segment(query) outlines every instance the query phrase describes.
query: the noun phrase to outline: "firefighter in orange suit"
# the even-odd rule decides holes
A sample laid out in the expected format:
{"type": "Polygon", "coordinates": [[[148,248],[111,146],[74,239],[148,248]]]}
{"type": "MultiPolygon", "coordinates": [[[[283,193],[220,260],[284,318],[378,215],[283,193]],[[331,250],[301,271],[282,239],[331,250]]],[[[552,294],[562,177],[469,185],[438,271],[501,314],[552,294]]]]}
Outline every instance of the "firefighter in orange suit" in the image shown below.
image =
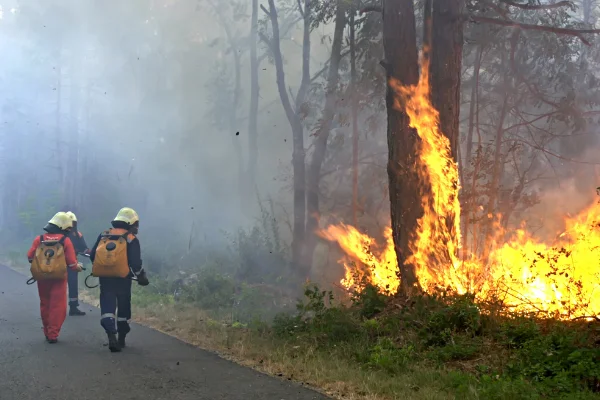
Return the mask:
{"type": "Polygon", "coordinates": [[[66,292],[67,286],[67,270],[72,269],[76,271],[82,271],[82,265],[78,263],[73,245],[68,236],[69,232],[72,227],[72,219],[64,212],[56,213],[44,228],[45,233],[35,238],[27,254],[28,259],[31,264],[31,270],[33,277],[37,282],[40,301],[40,309],[44,333],[48,343],[56,343],[66,316],[67,306],[66,292]]]}

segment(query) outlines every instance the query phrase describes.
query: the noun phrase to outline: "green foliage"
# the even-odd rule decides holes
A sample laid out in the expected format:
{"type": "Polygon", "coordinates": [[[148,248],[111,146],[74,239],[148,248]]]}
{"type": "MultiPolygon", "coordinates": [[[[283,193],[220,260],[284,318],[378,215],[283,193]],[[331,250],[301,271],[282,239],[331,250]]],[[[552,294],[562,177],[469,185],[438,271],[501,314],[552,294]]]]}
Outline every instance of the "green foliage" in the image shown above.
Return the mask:
{"type": "Polygon", "coordinates": [[[508,366],[507,371],[511,376],[525,376],[533,381],[542,382],[553,390],[562,392],[578,390],[582,382],[589,386],[597,389],[600,388],[600,349],[591,345],[587,332],[583,332],[577,329],[558,325],[554,327],[546,334],[539,334],[524,341],[511,362],[508,366]]]}
{"type": "Polygon", "coordinates": [[[299,303],[297,314],[278,314],[272,322],[272,332],[276,337],[299,345],[304,342],[316,343],[319,350],[330,352],[340,348],[342,356],[368,369],[379,370],[392,375],[404,374],[422,363],[433,363],[443,369],[448,365],[471,365],[468,372],[453,371],[440,376],[448,390],[468,398],[505,399],[565,398],[593,398],[592,391],[600,389],[600,349],[595,348],[588,331],[557,322],[549,328],[542,329],[539,322],[521,317],[496,317],[474,301],[473,296],[442,293],[421,296],[399,311],[389,313],[389,308],[382,309],[391,299],[382,298],[367,290],[360,295],[355,294],[351,308],[336,304],[332,294],[312,285],[306,288],[304,301],[299,303]]]}
{"type": "Polygon", "coordinates": [[[500,330],[500,341],[506,346],[510,348],[522,348],[524,344],[540,336],[540,328],[533,320],[519,318],[502,324],[500,330]]]}
{"type": "Polygon", "coordinates": [[[368,283],[362,290],[352,294],[352,301],[359,311],[361,316],[366,318],[370,318],[384,310],[386,304],[387,296],[381,293],[377,287],[368,283]]]}
{"type": "Polygon", "coordinates": [[[473,336],[481,331],[481,317],[479,308],[473,302],[473,296],[467,295],[443,299],[447,301],[446,306],[432,312],[428,322],[421,331],[427,345],[434,345],[442,346],[453,342],[455,335],[460,334],[473,336]]]}
{"type": "Polygon", "coordinates": [[[372,368],[381,369],[394,374],[401,373],[408,367],[410,362],[415,358],[415,347],[410,344],[400,348],[392,342],[391,338],[378,338],[376,344],[369,348],[369,357],[366,365],[372,368]]]}

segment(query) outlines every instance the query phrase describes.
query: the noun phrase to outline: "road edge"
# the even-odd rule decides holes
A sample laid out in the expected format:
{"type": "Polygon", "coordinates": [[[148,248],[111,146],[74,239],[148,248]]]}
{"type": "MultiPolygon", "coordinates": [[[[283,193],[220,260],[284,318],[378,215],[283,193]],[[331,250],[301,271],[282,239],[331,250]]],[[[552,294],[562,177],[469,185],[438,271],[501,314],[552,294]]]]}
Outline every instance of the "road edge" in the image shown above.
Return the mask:
{"type": "MultiPolygon", "coordinates": [[[[332,399],[343,399],[334,393],[330,393],[321,388],[311,385],[293,378],[267,372],[265,369],[261,368],[260,364],[234,356],[225,352],[203,347],[190,342],[179,336],[165,331],[157,327],[139,320],[134,317],[131,319],[136,324],[155,331],[175,339],[182,343],[212,354],[217,356],[222,359],[246,368],[249,368],[263,375],[285,382],[292,383],[302,388],[310,390],[332,399]]],[[[9,269],[25,277],[29,276],[29,269],[25,266],[13,265],[13,263],[4,259],[0,259],[0,265],[9,269]]],[[[80,290],[80,302],[90,307],[99,308],[99,300],[89,295],[88,289],[80,290]]]]}

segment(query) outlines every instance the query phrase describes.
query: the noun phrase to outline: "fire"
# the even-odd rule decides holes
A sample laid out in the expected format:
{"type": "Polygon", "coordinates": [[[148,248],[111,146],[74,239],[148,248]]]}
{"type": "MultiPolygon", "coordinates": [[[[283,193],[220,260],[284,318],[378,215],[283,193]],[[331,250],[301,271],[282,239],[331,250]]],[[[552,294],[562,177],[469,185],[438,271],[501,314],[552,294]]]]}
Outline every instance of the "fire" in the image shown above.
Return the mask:
{"type": "MultiPolygon", "coordinates": [[[[458,253],[460,238],[460,216],[458,166],[452,157],[450,142],[439,129],[439,114],[430,101],[428,59],[422,59],[421,75],[417,86],[404,86],[394,81],[390,82],[397,94],[395,107],[406,112],[420,139],[417,167],[419,179],[429,184],[430,190],[423,190],[422,203],[424,212],[410,245],[411,254],[404,263],[414,266],[420,286],[429,291],[436,287],[449,288],[459,293],[473,292],[482,300],[498,299],[514,311],[535,312],[558,318],[570,318],[600,315],[600,227],[600,205],[594,203],[577,216],[565,220],[566,231],[553,243],[549,244],[536,240],[523,229],[518,230],[511,239],[491,249],[486,261],[480,260],[473,254],[469,260],[459,260],[458,253]]],[[[391,228],[386,228],[384,235],[386,245],[380,248],[372,238],[351,226],[342,224],[330,226],[319,232],[323,238],[338,243],[347,256],[342,261],[346,273],[340,284],[349,289],[360,284],[360,280],[365,279],[385,292],[395,293],[399,287],[398,268],[391,228]]],[[[499,232],[497,241],[503,240],[504,232],[499,232]]]]}
{"type": "Polygon", "coordinates": [[[340,246],[347,254],[352,255],[353,261],[345,262],[345,276],[340,283],[347,288],[359,285],[362,279],[366,279],[386,292],[395,293],[399,287],[398,268],[391,227],[386,228],[384,234],[386,247],[378,249],[374,239],[361,233],[356,228],[343,224],[331,226],[319,233],[324,238],[331,241],[337,241],[340,246]],[[356,267],[356,263],[367,266],[367,271],[356,267]],[[378,257],[375,253],[379,253],[378,257]]]}

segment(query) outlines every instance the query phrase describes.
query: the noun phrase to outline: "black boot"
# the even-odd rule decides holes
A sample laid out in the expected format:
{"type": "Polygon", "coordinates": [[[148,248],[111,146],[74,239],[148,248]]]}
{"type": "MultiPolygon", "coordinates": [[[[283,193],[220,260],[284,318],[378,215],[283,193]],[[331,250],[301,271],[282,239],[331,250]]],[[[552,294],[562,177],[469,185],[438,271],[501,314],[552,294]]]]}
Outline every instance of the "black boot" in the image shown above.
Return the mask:
{"type": "Polygon", "coordinates": [[[118,342],[120,347],[124,349],[126,345],[125,342],[126,335],[129,333],[131,329],[128,322],[124,321],[119,321],[118,323],[117,321],[118,338],[118,342]]]}
{"type": "Polygon", "coordinates": [[[78,309],[78,306],[70,306],[69,315],[70,316],[82,316],[86,315],[86,313],[78,309]]]}
{"type": "Polygon", "coordinates": [[[125,343],[126,334],[124,333],[119,332],[118,335],[118,344],[121,349],[122,347],[122,349],[126,347],[126,341],[125,343]]]}
{"type": "Polygon", "coordinates": [[[121,347],[120,347],[115,333],[109,333],[107,334],[108,338],[108,346],[110,351],[113,352],[119,352],[121,351],[121,347]]]}

